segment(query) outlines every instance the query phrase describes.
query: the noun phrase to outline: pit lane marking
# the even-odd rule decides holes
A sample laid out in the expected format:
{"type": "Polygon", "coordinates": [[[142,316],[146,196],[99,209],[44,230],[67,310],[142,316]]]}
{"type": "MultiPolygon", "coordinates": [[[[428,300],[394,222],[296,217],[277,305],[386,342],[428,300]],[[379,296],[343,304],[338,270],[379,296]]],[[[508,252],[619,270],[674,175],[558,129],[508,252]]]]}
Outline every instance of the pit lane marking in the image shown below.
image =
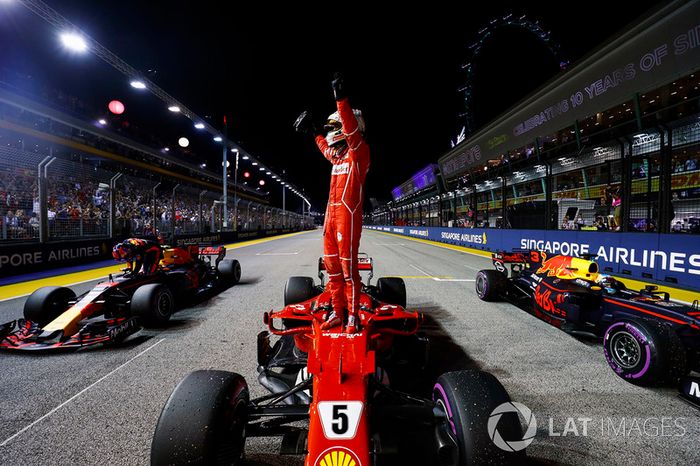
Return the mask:
{"type": "Polygon", "coordinates": [[[474,282],[476,279],[470,279],[448,278],[443,278],[431,275],[426,272],[420,268],[412,264],[408,264],[413,268],[421,273],[427,278],[429,278],[435,281],[442,282],[474,282]]]}
{"type": "Polygon", "coordinates": [[[17,432],[0,443],[0,447],[7,445],[11,441],[43,420],[47,418],[90,389],[118,371],[133,361],[146,353],[166,339],[162,338],[144,350],[128,360],[107,374],[103,376],[68,399],[17,432]]]}

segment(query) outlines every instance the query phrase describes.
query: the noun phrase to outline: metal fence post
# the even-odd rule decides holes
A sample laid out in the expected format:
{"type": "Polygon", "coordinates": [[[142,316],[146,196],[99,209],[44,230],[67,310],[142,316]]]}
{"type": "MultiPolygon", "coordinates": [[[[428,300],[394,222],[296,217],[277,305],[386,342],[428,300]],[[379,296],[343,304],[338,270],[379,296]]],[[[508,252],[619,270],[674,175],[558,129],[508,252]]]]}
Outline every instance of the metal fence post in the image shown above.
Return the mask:
{"type": "Polygon", "coordinates": [[[172,189],[171,202],[171,234],[172,242],[175,243],[176,227],[176,216],[175,197],[176,191],[180,185],[179,183],[172,189]]]}
{"type": "MultiPolygon", "coordinates": [[[[44,164],[51,160],[52,156],[47,156],[38,164],[37,173],[38,192],[39,202],[39,210],[38,214],[40,223],[39,228],[39,239],[41,243],[45,243],[48,238],[48,221],[47,188],[45,178],[43,175],[43,168],[44,164]]],[[[3,238],[6,238],[6,225],[3,221],[3,238]]]]}
{"type": "Polygon", "coordinates": [[[156,198],[156,190],[161,184],[161,182],[158,182],[152,189],[152,223],[151,227],[154,234],[157,228],[157,221],[156,198]]]}
{"type": "Polygon", "coordinates": [[[205,190],[204,190],[200,192],[199,197],[199,203],[198,207],[199,209],[199,213],[198,220],[199,218],[198,226],[198,230],[199,234],[203,234],[204,233],[203,228],[204,223],[203,222],[203,208],[202,197],[209,191],[205,190]]]}
{"type": "Polygon", "coordinates": [[[114,225],[116,220],[115,203],[116,182],[122,175],[122,173],[118,173],[110,179],[109,190],[110,195],[109,208],[108,234],[110,238],[114,238],[115,234],[114,229],[114,225]]]}
{"type": "Polygon", "coordinates": [[[44,205],[44,209],[42,209],[42,217],[45,217],[46,219],[45,223],[41,222],[45,226],[43,238],[40,229],[40,242],[47,242],[50,236],[50,232],[48,228],[48,216],[47,193],[47,180],[48,168],[56,159],[56,157],[51,157],[43,166],[41,170],[39,170],[43,173],[40,174],[41,182],[44,187],[44,200],[43,198],[44,205]]]}

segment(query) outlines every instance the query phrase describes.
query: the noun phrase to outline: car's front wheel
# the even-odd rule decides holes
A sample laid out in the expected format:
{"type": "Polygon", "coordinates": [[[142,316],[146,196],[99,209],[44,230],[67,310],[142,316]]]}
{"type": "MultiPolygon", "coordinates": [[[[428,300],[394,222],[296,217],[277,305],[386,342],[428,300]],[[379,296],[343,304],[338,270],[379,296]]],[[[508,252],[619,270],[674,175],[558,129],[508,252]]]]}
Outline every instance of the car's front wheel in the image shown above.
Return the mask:
{"type": "Polygon", "coordinates": [[[396,305],[406,308],[407,302],[407,294],[404,279],[397,277],[380,277],[377,282],[378,294],[381,302],[396,305]]]}
{"type": "Polygon", "coordinates": [[[502,465],[507,464],[523,464],[525,454],[524,449],[536,432],[536,423],[530,422],[524,438],[516,409],[505,389],[493,375],[479,370],[464,370],[442,374],[438,379],[433,390],[433,399],[443,416],[443,426],[457,442],[458,452],[452,457],[459,466],[482,464],[502,465]]]}
{"type": "Polygon", "coordinates": [[[247,383],[241,375],[225,371],[209,370],[200,370],[191,373],[182,380],[171,394],[160,415],[151,446],[151,464],[155,466],[166,465],[210,465],[215,464],[238,465],[243,464],[249,396],[247,383]]]}
{"type": "Polygon", "coordinates": [[[76,295],[69,287],[47,286],[36,290],[26,299],[24,307],[24,318],[43,326],[55,319],[69,307],[69,301],[75,299],[76,295]]]}

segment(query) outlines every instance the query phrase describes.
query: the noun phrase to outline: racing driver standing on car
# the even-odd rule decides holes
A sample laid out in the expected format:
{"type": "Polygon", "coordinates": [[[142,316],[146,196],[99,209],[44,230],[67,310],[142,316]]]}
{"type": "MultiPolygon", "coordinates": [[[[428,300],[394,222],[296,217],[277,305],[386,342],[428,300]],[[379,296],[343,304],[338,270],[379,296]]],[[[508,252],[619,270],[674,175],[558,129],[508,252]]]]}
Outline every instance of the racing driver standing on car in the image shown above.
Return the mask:
{"type": "Polygon", "coordinates": [[[358,251],[362,227],[363,187],[370,163],[369,149],[363,137],[365,127],[361,112],[351,108],[346,93],[345,83],[341,75],[336,72],[332,85],[337,106],[337,111],[329,116],[323,131],[317,130],[309,113],[305,111],[299,116],[294,125],[297,131],[303,133],[312,133],[319,150],[332,165],[330,192],[326,212],[323,232],[324,240],[324,263],[329,279],[327,288],[331,296],[332,310],[322,328],[327,329],[342,325],[345,310],[348,310],[346,332],[355,334],[358,330],[358,317],[361,282],[358,266],[358,251]]]}

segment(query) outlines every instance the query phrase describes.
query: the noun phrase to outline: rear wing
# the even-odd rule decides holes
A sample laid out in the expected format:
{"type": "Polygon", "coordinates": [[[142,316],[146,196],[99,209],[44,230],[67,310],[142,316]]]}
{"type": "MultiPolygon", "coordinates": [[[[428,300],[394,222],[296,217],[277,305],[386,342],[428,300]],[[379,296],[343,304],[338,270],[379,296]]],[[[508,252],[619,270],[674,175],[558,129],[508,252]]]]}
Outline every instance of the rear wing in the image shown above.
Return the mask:
{"type": "MultiPolygon", "coordinates": [[[[358,270],[361,272],[368,272],[368,278],[367,285],[369,286],[373,277],[373,259],[366,253],[359,252],[358,255],[358,270]]],[[[326,271],[325,263],[322,256],[318,261],[318,276],[321,281],[321,284],[324,285],[324,280],[325,276],[324,272],[326,271]]]]}
{"type": "Polygon", "coordinates": [[[226,248],[223,246],[212,246],[200,247],[196,245],[189,245],[188,248],[193,257],[200,256],[207,257],[210,263],[212,258],[214,258],[215,266],[225,257],[226,253],[226,248]]]}
{"type": "Polygon", "coordinates": [[[495,268],[500,272],[507,273],[507,269],[505,264],[512,264],[511,269],[515,272],[519,272],[524,267],[528,267],[540,264],[543,260],[543,254],[535,250],[514,250],[509,252],[503,251],[497,251],[492,253],[492,261],[495,268]]]}

